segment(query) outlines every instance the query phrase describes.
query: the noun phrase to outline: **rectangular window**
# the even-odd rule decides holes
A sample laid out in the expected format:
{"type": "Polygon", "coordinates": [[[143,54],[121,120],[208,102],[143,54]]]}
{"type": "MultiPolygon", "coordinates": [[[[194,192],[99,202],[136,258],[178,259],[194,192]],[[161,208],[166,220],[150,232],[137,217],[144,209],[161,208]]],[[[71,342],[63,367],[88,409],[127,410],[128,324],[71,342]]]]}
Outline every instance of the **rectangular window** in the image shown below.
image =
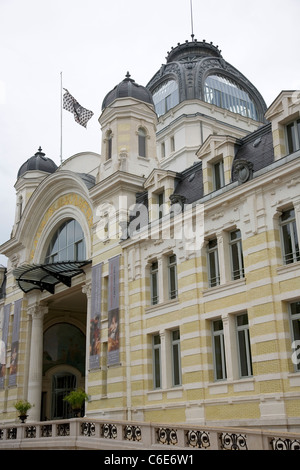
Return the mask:
{"type": "Polygon", "coordinates": [[[180,347],[180,333],[179,328],[178,330],[172,331],[172,382],[173,386],[176,386],[181,385],[181,368],[180,347]]]}
{"type": "Polygon", "coordinates": [[[150,268],[151,289],[151,305],[156,305],[158,302],[159,297],[158,282],[158,262],[156,261],[157,262],[153,262],[150,268]]]}
{"type": "Polygon", "coordinates": [[[286,127],[287,138],[288,150],[289,153],[292,153],[299,149],[300,149],[300,119],[298,119],[298,120],[291,123],[286,127]]]}
{"type": "Polygon", "coordinates": [[[161,388],[161,344],[160,335],[154,335],[153,338],[153,388],[156,389],[161,388]]]}
{"type": "Polygon", "coordinates": [[[173,299],[177,298],[177,264],[176,255],[170,255],[168,259],[168,272],[169,292],[169,299],[173,299]]]}
{"type": "Polygon", "coordinates": [[[248,314],[237,315],[236,320],[237,335],[238,345],[238,351],[239,365],[240,377],[248,377],[253,375],[252,364],[251,348],[250,343],[250,338],[248,320],[248,314]]]}
{"type": "Polygon", "coordinates": [[[220,284],[219,262],[218,257],[218,252],[217,239],[214,239],[209,241],[207,249],[208,263],[208,271],[209,283],[209,287],[214,287],[220,284]]]}
{"type": "Polygon", "coordinates": [[[224,380],[227,378],[226,365],[225,349],[224,338],[223,323],[221,319],[213,321],[212,325],[213,333],[212,331],[213,337],[213,348],[214,364],[214,368],[215,380],[224,380]]]}
{"type": "Polygon", "coordinates": [[[213,165],[213,184],[214,190],[217,190],[221,188],[225,185],[224,174],[224,167],[223,160],[221,160],[213,165]]]}
{"type": "Polygon", "coordinates": [[[299,245],[298,238],[295,216],[295,212],[294,209],[283,212],[280,219],[281,231],[282,239],[283,259],[285,264],[288,264],[300,261],[299,245]]]}
{"type": "Polygon", "coordinates": [[[175,139],[173,135],[170,139],[170,142],[171,152],[174,152],[175,150],[175,139]]]}
{"type": "Polygon", "coordinates": [[[231,262],[232,276],[232,280],[240,279],[244,277],[244,265],[242,248],[241,233],[239,229],[230,233],[230,242],[231,262]]]}
{"type": "Polygon", "coordinates": [[[162,192],[157,195],[158,209],[158,218],[161,219],[163,218],[164,212],[164,192],[162,192]]]}
{"type": "MultiPolygon", "coordinates": [[[[292,341],[300,341],[300,301],[290,304],[291,331],[292,329],[292,341]]],[[[300,369],[300,361],[298,361],[299,354],[296,354],[295,361],[293,361],[296,369],[298,372],[300,369]]],[[[297,348],[295,348],[296,352],[297,348]]]]}

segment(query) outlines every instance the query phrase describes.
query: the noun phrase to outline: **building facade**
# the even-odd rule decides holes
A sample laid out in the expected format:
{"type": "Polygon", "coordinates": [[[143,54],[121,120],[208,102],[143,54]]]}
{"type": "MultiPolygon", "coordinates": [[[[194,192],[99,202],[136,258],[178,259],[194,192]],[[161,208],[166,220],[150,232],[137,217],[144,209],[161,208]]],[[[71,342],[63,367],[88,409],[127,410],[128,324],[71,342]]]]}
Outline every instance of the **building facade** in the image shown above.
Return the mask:
{"type": "Polygon", "coordinates": [[[83,153],[72,156],[58,167],[41,149],[20,167],[16,184],[16,215],[11,237],[0,249],[8,258],[7,270],[0,269],[1,368],[0,379],[0,421],[9,422],[16,420],[15,401],[25,398],[34,405],[29,414],[29,420],[70,418],[71,412],[63,398],[69,391],[81,387],[90,395],[83,411],[87,417],[143,421],[205,424],[228,426],[257,426],[300,430],[300,369],[297,352],[300,339],[300,258],[298,236],[300,228],[300,104],[297,92],[283,90],[268,109],[256,88],[238,71],[224,60],[218,47],[210,43],[193,40],[178,45],[169,52],[165,63],[145,87],[137,84],[129,75],[105,96],[99,121],[102,137],[101,153],[83,153]]]}

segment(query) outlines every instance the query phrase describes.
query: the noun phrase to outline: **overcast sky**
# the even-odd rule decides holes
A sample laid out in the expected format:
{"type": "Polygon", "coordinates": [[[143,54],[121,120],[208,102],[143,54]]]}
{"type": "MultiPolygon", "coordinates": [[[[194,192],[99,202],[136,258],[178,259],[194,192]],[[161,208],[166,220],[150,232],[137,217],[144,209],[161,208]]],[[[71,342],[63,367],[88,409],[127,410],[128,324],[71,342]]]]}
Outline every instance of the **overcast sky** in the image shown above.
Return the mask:
{"type": "MultiPolygon", "coordinates": [[[[0,216],[0,245],[9,239],[14,220],[15,204],[15,185],[18,168],[41,147],[45,153],[59,165],[60,161],[60,73],[63,73],[63,86],[68,89],[81,105],[93,111],[95,116],[89,121],[87,130],[75,122],[72,113],[63,112],[63,159],[83,151],[100,152],[101,135],[98,120],[103,99],[110,90],[123,79],[128,70],[137,84],[146,85],[164,62],[168,51],[179,43],[191,38],[191,23],[190,0],[0,0],[0,189],[1,193],[0,216]]],[[[193,0],[193,28],[196,39],[211,41],[221,49],[224,59],[243,73],[259,89],[269,107],[281,90],[300,90],[299,34],[300,0],[193,0]]],[[[0,263],[6,265],[6,258],[0,255],[0,263]]]]}

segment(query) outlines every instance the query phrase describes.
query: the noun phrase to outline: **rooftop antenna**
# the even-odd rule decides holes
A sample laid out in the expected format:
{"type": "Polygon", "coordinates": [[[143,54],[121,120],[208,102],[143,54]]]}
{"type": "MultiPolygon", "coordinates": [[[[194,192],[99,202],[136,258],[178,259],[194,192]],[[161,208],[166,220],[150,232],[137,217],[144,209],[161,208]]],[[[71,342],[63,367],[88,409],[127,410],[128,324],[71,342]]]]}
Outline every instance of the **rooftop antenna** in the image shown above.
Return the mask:
{"type": "Polygon", "coordinates": [[[193,43],[194,39],[193,24],[193,7],[192,0],[190,0],[190,4],[191,16],[191,27],[192,35],[191,33],[192,41],[193,43]]]}

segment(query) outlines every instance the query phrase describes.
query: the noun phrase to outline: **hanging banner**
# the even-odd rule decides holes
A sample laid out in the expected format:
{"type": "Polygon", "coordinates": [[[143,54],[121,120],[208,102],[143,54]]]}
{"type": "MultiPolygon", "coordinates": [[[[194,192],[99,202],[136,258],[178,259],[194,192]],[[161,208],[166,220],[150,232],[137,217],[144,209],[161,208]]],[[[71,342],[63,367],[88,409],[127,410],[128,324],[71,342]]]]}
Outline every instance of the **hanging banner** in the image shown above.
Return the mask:
{"type": "Polygon", "coordinates": [[[90,369],[99,369],[100,365],[100,331],[101,309],[101,299],[102,277],[102,263],[101,263],[92,267],[92,279],[91,302],[91,307],[90,330],[90,362],[89,360],[90,369]]]}
{"type": "Polygon", "coordinates": [[[2,331],[2,338],[0,341],[0,389],[4,389],[4,384],[6,369],[6,364],[7,342],[8,336],[9,320],[10,310],[11,304],[9,304],[4,306],[3,320],[2,331]]]}
{"type": "Polygon", "coordinates": [[[119,355],[119,272],[120,266],[119,268],[120,257],[118,256],[109,260],[109,277],[108,304],[108,357],[107,364],[110,365],[117,364],[120,362],[119,355]]]}
{"type": "Polygon", "coordinates": [[[12,335],[11,356],[10,367],[9,386],[15,386],[17,382],[17,366],[18,362],[19,342],[19,338],[20,322],[21,314],[22,298],[14,303],[14,309],[13,328],[12,335]]]}

